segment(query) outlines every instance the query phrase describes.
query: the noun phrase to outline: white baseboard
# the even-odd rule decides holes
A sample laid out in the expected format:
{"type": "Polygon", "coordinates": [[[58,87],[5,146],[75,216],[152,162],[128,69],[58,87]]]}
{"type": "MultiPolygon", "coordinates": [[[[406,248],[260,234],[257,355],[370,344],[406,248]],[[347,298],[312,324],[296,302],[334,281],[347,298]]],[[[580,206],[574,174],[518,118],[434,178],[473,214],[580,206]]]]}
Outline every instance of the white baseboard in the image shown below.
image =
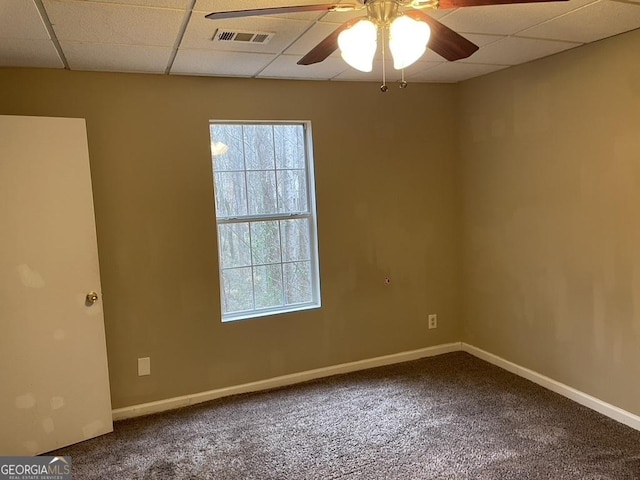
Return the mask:
{"type": "Polygon", "coordinates": [[[466,343],[461,342],[446,344],[352,362],[276,377],[240,385],[223,388],[116,409],[112,411],[114,421],[155,413],[200,403],[227,396],[276,388],[325,377],[399,363],[461,350],[533,382],[628,426],[640,431],[640,417],[634,414],[538,373],[466,343]]]}
{"type": "Polygon", "coordinates": [[[462,350],[479,358],[535,383],[547,389],[559,394],[615,420],[637,430],[640,430],[640,417],[632,413],[598,399],[585,393],[538,373],[509,361],[471,345],[461,342],[462,350]]]}
{"type": "Polygon", "coordinates": [[[152,402],[112,410],[113,421],[155,413],[204,402],[227,396],[276,388],[334,375],[352,372],[371,368],[399,363],[461,350],[461,342],[457,342],[430,347],[357,361],[291,374],[235,386],[228,387],[152,402]]]}

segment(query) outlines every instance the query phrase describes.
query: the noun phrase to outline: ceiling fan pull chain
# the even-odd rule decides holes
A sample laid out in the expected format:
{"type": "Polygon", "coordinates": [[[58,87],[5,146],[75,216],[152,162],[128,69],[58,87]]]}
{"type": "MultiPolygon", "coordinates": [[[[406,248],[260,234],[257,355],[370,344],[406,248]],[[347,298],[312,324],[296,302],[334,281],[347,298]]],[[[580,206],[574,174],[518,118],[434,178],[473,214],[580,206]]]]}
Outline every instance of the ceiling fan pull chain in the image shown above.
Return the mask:
{"type": "Polygon", "coordinates": [[[386,47],[385,42],[385,27],[380,28],[382,40],[382,78],[383,76],[382,84],[380,90],[384,93],[388,92],[388,87],[386,84],[386,73],[385,50],[386,47]]]}
{"type": "Polygon", "coordinates": [[[405,70],[406,69],[402,68],[401,73],[401,81],[399,87],[402,89],[406,88],[408,84],[405,80],[405,70]]]}

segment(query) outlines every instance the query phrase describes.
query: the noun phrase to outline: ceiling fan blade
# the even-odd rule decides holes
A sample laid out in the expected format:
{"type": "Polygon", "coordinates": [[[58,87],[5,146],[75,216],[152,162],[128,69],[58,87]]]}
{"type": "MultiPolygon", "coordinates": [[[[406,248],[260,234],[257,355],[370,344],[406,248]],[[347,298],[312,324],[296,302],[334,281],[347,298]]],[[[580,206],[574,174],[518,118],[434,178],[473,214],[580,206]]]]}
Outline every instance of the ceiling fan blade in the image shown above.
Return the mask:
{"type": "Polygon", "coordinates": [[[547,2],[556,1],[568,1],[566,0],[440,0],[438,9],[450,9],[462,7],[497,5],[499,5],[529,3],[547,2]]]}
{"type": "Polygon", "coordinates": [[[306,12],[312,12],[316,11],[323,12],[337,12],[350,11],[362,8],[362,5],[352,4],[318,4],[314,5],[309,5],[287,6],[244,10],[217,12],[213,12],[206,15],[205,18],[210,19],[220,19],[237,18],[251,16],[273,15],[306,12]]]}
{"type": "Polygon", "coordinates": [[[334,51],[338,49],[338,37],[341,32],[349,28],[359,21],[367,17],[357,17],[346,22],[340,26],[317,45],[296,63],[299,65],[309,65],[321,62],[331,55],[334,51]]]}
{"type": "Polygon", "coordinates": [[[470,56],[477,51],[479,47],[451,29],[423,12],[416,10],[411,10],[404,13],[415,20],[423,21],[428,24],[431,29],[431,35],[427,46],[432,50],[449,61],[453,61],[466,58],[470,56]]]}

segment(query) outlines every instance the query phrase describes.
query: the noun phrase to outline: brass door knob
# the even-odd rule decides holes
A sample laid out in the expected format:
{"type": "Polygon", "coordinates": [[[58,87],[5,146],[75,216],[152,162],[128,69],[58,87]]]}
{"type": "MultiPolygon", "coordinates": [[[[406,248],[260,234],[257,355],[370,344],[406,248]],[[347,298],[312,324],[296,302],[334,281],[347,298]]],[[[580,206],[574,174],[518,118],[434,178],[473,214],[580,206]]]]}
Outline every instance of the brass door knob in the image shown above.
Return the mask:
{"type": "Polygon", "coordinates": [[[98,295],[97,292],[93,291],[90,291],[86,296],[86,305],[89,306],[95,304],[98,299],[98,295]]]}

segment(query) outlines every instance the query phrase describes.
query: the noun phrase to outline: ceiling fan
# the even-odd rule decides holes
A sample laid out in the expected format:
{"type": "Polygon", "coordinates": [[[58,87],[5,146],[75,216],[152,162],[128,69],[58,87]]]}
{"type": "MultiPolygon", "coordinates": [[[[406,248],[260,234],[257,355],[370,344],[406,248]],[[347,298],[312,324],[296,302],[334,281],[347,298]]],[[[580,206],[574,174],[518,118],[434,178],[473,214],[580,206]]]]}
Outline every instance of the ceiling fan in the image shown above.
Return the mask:
{"type": "MultiPolygon", "coordinates": [[[[479,47],[440,22],[422,11],[429,9],[451,9],[463,7],[557,1],[567,0],[358,0],[359,3],[340,4],[342,3],[288,6],[218,12],[209,13],[206,18],[214,20],[265,15],[273,15],[303,12],[343,12],[361,10],[366,10],[366,15],[349,20],[341,25],[298,61],[298,65],[309,65],[322,62],[340,47],[343,59],[352,67],[365,72],[372,70],[373,58],[377,49],[378,32],[382,32],[383,78],[382,92],[388,91],[384,79],[385,31],[389,31],[388,40],[396,69],[401,70],[421,57],[427,47],[450,62],[470,57],[479,47]]],[[[403,74],[402,89],[406,86],[403,74]]]]}

